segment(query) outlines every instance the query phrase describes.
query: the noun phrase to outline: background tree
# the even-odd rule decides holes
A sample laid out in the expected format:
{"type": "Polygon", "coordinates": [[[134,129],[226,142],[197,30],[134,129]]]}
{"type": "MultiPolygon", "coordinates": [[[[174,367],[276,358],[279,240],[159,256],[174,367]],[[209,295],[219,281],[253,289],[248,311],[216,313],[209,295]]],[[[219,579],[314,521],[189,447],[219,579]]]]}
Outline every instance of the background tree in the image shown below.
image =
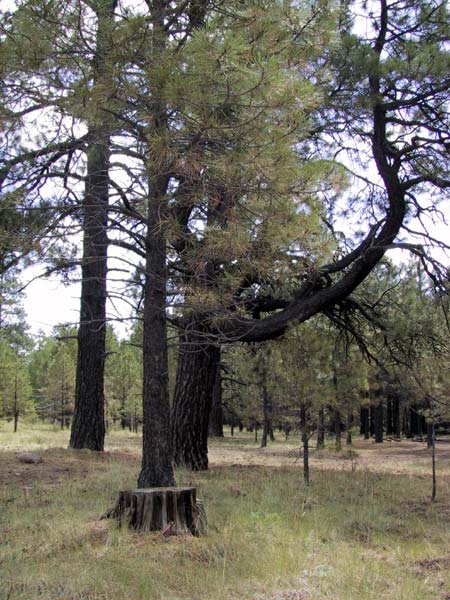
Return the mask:
{"type": "Polygon", "coordinates": [[[337,334],[332,357],[334,397],[330,405],[333,411],[334,430],[336,437],[336,449],[341,451],[341,431],[343,423],[347,433],[347,445],[352,443],[351,433],[355,413],[361,404],[361,399],[365,397],[369,389],[367,365],[357,346],[353,344],[343,348],[343,341],[337,334]]]}
{"type": "Polygon", "coordinates": [[[73,355],[64,343],[59,343],[55,353],[47,371],[47,384],[45,388],[45,396],[48,408],[47,417],[60,422],[60,428],[69,427],[70,420],[73,414],[75,393],[75,381],[76,363],[73,355]]]}
{"type": "Polygon", "coordinates": [[[9,420],[13,420],[14,432],[17,432],[19,419],[21,417],[33,415],[36,411],[32,400],[31,387],[28,372],[28,367],[25,360],[20,354],[7,344],[5,340],[0,339],[0,367],[1,371],[0,386],[0,399],[1,415],[9,420]]]}
{"type": "Polygon", "coordinates": [[[138,425],[142,420],[142,354],[141,350],[130,345],[129,340],[122,340],[117,345],[116,349],[107,357],[106,372],[106,395],[108,402],[108,411],[114,421],[119,420],[122,429],[128,428],[132,431],[137,432],[138,425]]]}

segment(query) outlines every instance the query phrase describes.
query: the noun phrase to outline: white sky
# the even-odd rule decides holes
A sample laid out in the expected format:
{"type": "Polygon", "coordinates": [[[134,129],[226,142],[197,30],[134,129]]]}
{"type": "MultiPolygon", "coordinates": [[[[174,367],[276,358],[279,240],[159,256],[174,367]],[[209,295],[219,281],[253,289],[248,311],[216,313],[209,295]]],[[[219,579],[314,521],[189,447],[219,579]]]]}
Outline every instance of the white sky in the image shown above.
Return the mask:
{"type": "MultiPolygon", "coordinates": [[[[79,319],[81,283],[62,284],[60,279],[55,275],[47,279],[39,279],[35,278],[43,271],[41,267],[37,266],[27,269],[23,274],[22,281],[24,285],[30,282],[25,289],[25,297],[23,303],[27,322],[33,335],[43,334],[50,335],[55,325],[67,324],[77,326],[79,319]]],[[[128,304],[115,300],[113,304],[109,299],[106,306],[107,317],[110,318],[116,332],[121,337],[125,337],[132,321],[127,321],[120,323],[115,319],[129,317],[130,309],[128,304]]],[[[111,282],[108,287],[114,293],[115,286],[111,282]]],[[[109,265],[114,266],[114,258],[110,257],[109,265]]]]}
{"type": "MultiPolygon", "coordinates": [[[[27,317],[27,321],[33,334],[37,334],[41,329],[46,335],[50,334],[54,325],[67,322],[76,324],[79,316],[80,300],[80,284],[75,284],[68,286],[64,286],[55,278],[51,278],[47,280],[40,279],[34,281],[26,288],[26,297],[23,304],[27,317]]],[[[24,273],[27,279],[31,275],[31,271],[24,273]]]]}

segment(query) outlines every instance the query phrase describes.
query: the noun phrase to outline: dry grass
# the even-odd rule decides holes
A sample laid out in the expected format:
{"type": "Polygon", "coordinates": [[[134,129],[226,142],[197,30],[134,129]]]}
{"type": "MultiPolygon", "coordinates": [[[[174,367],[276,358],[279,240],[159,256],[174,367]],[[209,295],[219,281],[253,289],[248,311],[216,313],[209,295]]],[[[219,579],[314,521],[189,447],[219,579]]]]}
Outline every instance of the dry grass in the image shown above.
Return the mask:
{"type": "Polygon", "coordinates": [[[139,438],[127,432],[113,432],[104,454],[66,451],[67,433],[25,428],[16,436],[0,430],[0,477],[2,481],[0,523],[0,598],[11,600],[57,599],[110,600],[206,600],[210,599],[301,600],[442,599],[450,597],[450,557],[449,448],[445,443],[439,444],[439,501],[433,505],[429,501],[429,455],[423,444],[408,442],[383,444],[380,449],[370,442],[357,441],[351,454],[326,451],[312,457],[312,485],[307,489],[302,482],[300,461],[295,462],[296,438],[287,443],[279,439],[265,451],[255,447],[249,434],[212,442],[210,471],[203,473],[177,472],[178,483],[196,485],[207,509],[210,525],[209,535],[201,538],[165,538],[158,533],[138,536],[98,518],[111,505],[118,490],[134,485],[139,466],[139,438]],[[44,461],[36,465],[23,465],[14,456],[19,450],[39,451],[44,461]]]}

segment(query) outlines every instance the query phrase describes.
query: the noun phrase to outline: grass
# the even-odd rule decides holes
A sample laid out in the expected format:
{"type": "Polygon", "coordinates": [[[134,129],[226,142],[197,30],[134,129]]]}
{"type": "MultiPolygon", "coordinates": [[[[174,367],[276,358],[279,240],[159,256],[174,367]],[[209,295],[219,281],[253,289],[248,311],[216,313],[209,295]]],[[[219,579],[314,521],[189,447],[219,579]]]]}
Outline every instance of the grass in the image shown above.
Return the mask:
{"type": "MultiPolygon", "coordinates": [[[[383,599],[410,600],[450,598],[450,528],[449,479],[445,470],[440,474],[439,501],[433,505],[428,501],[429,483],[425,471],[413,467],[403,473],[377,471],[375,461],[370,468],[363,462],[374,446],[360,444],[351,459],[326,452],[314,459],[311,487],[303,486],[300,467],[287,456],[298,442],[277,440],[265,453],[252,446],[248,438],[213,442],[211,470],[203,473],[177,472],[178,484],[195,484],[207,508],[210,530],[203,538],[165,538],[160,534],[136,535],[98,518],[112,504],[118,490],[134,486],[139,466],[139,438],[127,432],[114,432],[109,439],[106,454],[66,451],[67,434],[47,429],[25,428],[12,439],[9,431],[0,431],[2,475],[5,483],[0,493],[0,598],[11,600],[57,599],[110,600],[206,600],[210,599],[347,600],[383,599]],[[45,461],[39,465],[22,465],[13,456],[17,449],[39,450],[45,461]],[[254,462],[259,455],[261,464],[247,465],[242,456],[254,462]],[[271,452],[278,456],[278,464],[270,466],[271,452]]],[[[386,457],[397,450],[383,447],[386,457]]]]}

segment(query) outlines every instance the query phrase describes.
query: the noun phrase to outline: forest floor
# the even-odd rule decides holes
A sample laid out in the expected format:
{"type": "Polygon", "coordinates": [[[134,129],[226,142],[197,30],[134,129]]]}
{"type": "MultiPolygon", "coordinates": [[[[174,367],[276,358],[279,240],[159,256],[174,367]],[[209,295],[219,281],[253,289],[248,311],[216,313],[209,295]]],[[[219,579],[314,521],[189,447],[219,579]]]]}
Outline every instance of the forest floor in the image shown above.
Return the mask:
{"type": "Polygon", "coordinates": [[[68,434],[51,428],[25,427],[14,436],[6,423],[0,426],[0,600],[153,600],[253,599],[258,600],[410,600],[433,599],[450,600],[450,440],[445,439],[437,443],[438,487],[437,501],[431,504],[431,457],[425,443],[409,441],[377,443],[356,438],[351,448],[335,453],[330,439],[328,449],[311,453],[311,486],[304,486],[298,436],[285,440],[281,433],[267,449],[260,449],[251,435],[245,432],[210,442],[210,470],[202,473],[176,472],[179,485],[195,485],[206,506],[210,527],[207,535],[201,538],[165,537],[161,533],[138,535],[99,518],[112,505],[118,490],[135,487],[140,461],[140,437],[128,432],[111,432],[105,453],[67,450],[68,434]],[[43,457],[40,464],[22,464],[15,455],[22,451],[32,451],[43,457]]]}

